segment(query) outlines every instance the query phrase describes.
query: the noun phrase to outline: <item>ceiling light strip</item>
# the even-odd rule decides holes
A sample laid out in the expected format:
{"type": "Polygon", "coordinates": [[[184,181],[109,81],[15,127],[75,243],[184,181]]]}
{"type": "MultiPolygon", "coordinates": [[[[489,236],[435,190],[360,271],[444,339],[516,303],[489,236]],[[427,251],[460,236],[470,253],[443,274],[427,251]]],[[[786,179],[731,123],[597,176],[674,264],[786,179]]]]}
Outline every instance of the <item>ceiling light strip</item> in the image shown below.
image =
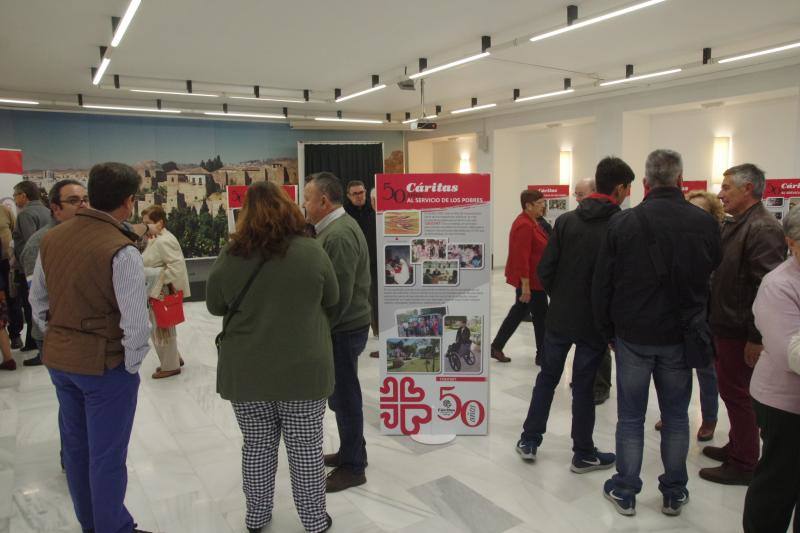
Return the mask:
{"type": "Polygon", "coordinates": [[[438,72],[464,64],[481,59],[490,55],[490,52],[487,51],[482,53],[471,56],[438,66],[427,69],[409,76],[410,79],[417,79],[438,72]]]}
{"type": "Polygon", "coordinates": [[[351,118],[347,119],[343,118],[319,117],[314,118],[315,121],[334,122],[364,123],[367,124],[382,124],[385,122],[381,120],[365,119],[355,119],[351,118]]]}
{"type": "Polygon", "coordinates": [[[736,61],[743,60],[779,52],[797,48],[800,48],[800,41],[795,43],[789,44],[782,46],[736,56],[723,59],[716,61],[720,64],[723,64],[736,61]]]}
{"type": "Polygon", "coordinates": [[[411,118],[413,119],[409,119],[402,121],[402,124],[407,124],[415,122],[417,122],[420,120],[417,118],[411,118]]]}
{"type": "Polygon", "coordinates": [[[124,15],[117,26],[111,42],[111,47],[117,47],[120,43],[128,28],[133,19],[133,18],[141,3],[141,0],[131,0],[131,1],[124,15]]]}
{"type": "Polygon", "coordinates": [[[101,62],[99,68],[98,68],[92,81],[93,85],[98,85],[102,79],[107,69],[110,64],[110,58],[104,57],[101,62]]]}
{"type": "Polygon", "coordinates": [[[277,119],[283,119],[288,118],[283,115],[273,114],[252,113],[234,112],[204,112],[204,115],[213,116],[231,117],[252,118],[277,119]]]}
{"type": "Polygon", "coordinates": [[[633,76],[626,78],[604,82],[598,84],[602,87],[615,85],[630,82],[646,79],[663,76],[669,75],[681,72],[683,70],[680,68],[672,69],[648,74],[633,76]]]}
{"type": "Polygon", "coordinates": [[[667,0],[647,0],[647,1],[639,3],[601,15],[583,20],[564,27],[534,36],[529,39],[532,42],[540,41],[548,38],[604,21],[662,3],[667,0]]]}
{"type": "Polygon", "coordinates": [[[220,95],[205,93],[197,93],[193,92],[191,93],[176,91],[164,91],[160,90],[140,89],[130,89],[131,92],[153,94],[162,94],[166,95],[187,96],[210,97],[216,98],[220,95]]]}
{"type": "Polygon", "coordinates": [[[457,114],[464,113],[481,110],[495,107],[498,104],[494,103],[486,104],[466,108],[458,109],[451,111],[451,114],[457,114]]]}
{"type": "Polygon", "coordinates": [[[124,111],[147,112],[157,113],[180,114],[182,111],[175,109],[162,109],[138,107],[122,106],[106,105],[84,104],[82,108],[103,110],[124,111]]]}
{"type": "Polygon", "coordinates": [[[283,98],[257,97],[231,96],[228,98],[235,99],[256,101],[279,102],[286,103],[306,103],[306,100],[283,98]]]}
{"type": "Polygon", "coordinates": [[[535,100],[541,99],[563,95],[572,93],[576,90],[572,89],[563,90],[531,96],[518,98],[514,101],[517,103],[535,100]]]}
{"type": "Polygon", "coordinates": [[[342,102],[367,94],[387,88],[385,84],[381,84],[371,88],[348,95],[340,97],[335,100],[336,103],[342,102]]]}
{"type": "Polygon", "coordinates": [[[7,104],[30,105],[39,105],[39,101],[19,99],[4,98],[0,98],[0,104],[7,104]]]}

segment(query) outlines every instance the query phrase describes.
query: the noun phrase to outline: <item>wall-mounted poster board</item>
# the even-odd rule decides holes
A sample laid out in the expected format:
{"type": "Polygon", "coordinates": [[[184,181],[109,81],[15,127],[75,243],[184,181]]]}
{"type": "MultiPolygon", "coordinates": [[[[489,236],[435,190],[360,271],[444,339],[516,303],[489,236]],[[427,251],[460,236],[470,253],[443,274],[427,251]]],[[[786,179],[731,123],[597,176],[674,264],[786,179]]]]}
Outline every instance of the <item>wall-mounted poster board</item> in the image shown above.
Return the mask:
{"type": "Polygon", "coordinates": [[[380,394],[381,428],[385,435],[483,435],[488,432],[489,394],[489,357],[491,268],[489,262],[491,243],[490,176],[486,174],[380,174],[376,176],[377,198],[377,243],[378,247],[380,344],[381,380],[380,394]]]}
{"type": "Polygon", "coordinates": [[[0,148],[0,201],[10,209],[14,213],[16,213],[16,206],[13,200],[13,187],[23,179],[23,172],[22,151],[15,149],[6,149],[0,148]]]}
{"type": "Polygon", "coordinates": [[[800,203],[800,179],[794,178],[782,178],[778,179],[767,179],[762,201],[765,206],[778,220],[782,221],[791,209],[800,203]]]}
{"type": "MultiPolygon", "coordinates": [[[[238,214],[243,204],[248,186],[244,185],[226,186],[228,205],[228,224],[230,232],[235,231],[235,225],[238,214]]],[[[298,185],[281,185],[281,187],[294,202],[297,203],[298,199],[298,185]]]]}
{"type": "Polygon", "coordinates": [[[569,185],[528,185],[528,190],[538,190],[543,193],[545,200],[546,198],[547,208],[544,218],[553,226],[556,218],[569,210],[569,185]]]}
{"type": "Polygon", "coordinates": [[[684,195],[688,194],[690,192],[699,190],[700,191],[707,191],[708,189],[707,180],[683,180],[681,189],[684,195]]]}

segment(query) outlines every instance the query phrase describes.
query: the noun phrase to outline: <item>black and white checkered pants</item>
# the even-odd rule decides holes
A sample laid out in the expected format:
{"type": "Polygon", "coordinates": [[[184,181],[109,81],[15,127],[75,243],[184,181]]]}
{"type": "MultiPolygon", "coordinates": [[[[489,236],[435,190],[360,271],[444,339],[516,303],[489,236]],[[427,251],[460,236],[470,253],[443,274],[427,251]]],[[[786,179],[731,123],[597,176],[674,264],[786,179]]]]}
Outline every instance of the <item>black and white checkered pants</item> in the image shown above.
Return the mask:
{"type": "Polygon", "coordinates": [[[259,528],[271,522],[279,443],[282,432],[287,452],[290,470],[293,499],[303,526],[308,532],[320,532],[326,527],[325,471],[322,451],[323,433],[323,419],[327,402],[322,400],[255,402],[232,402],[235,415],[243,435],[242,464],[243,488],[246,499],[246,527],[259,528]]]}

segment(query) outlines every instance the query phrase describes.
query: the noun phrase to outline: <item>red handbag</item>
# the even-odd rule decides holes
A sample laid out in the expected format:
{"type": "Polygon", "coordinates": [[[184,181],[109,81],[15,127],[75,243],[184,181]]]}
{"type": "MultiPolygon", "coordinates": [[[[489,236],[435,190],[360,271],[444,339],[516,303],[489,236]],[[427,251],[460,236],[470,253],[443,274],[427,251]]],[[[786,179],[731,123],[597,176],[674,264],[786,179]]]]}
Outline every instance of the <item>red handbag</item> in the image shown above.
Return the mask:
{"type": "Polygon", "coordinates": [[[163,295],[163,299],[149,298],[149,302],[154,315],[157,327],[164,329],[173,327],[185,321],[183,306],[183,291],[176,291],[175,293],[163,295]]]}

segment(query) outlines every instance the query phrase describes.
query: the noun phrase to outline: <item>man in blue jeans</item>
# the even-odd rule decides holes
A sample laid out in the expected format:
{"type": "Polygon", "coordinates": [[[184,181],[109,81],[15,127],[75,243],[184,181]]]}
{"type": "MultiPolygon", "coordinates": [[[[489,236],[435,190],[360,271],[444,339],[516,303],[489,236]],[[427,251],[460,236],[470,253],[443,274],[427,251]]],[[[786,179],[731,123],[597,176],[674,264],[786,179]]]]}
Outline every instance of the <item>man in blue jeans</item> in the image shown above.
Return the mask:
{"type": "Polygon", "coordinates": [[[655,384],[663,425],[661,432],[661,455],[665,472],[659,478],[659,489],[663,494],[662,513],[677,516],[688,500],[686,460],[689,443],[688,407],[691,395],[691,373],[684,351],[684,328],[681,318],[691,312],[703,316],[707,309],[710,275],[720,262],[721,250],[719,225],[712,216],[684,199],[681,188],[683,166],[680,154],[670,150],[656,150],[647,157],[645,173],[645,198],[640,205],[615,215],[609,223],[606,239],[599,253],[592,285],[592,298],[595,317],[606,339],[615,344],[617,377],[618,419],[616,434],[617,473],[603,485],[604,495],[622,515],[635,515],[636,496],[642,489],[641,470],[643,453],[644,427],[651,375],[655,384]]]}
{"type": "Polygon", "coordinates": [[[339,452],[325,456],[325,465],[334,467],[326,481],[326,492],[335,492],[366,483],[365,470],[367,463],[366,443],[363,434],[363,407],[360,383],[358,377],[358,359],[366,344],[372,319],[369,298],[371,284],[369,250],[364,234],[355,219],[348,215],[343,208],[343,187],[336,176],[328,172],[321,172],[308,177],[304,189],[304,205],[308,222],[314,225],[317,238],[330,258],[338,279],[340,298],[330,316],[334,363],[335,383],[333,395],[329,399],[329,405],[336,415],[340,444],[339,452]]]}
{"type": "Polygon", "coordinates": [[[596,171],[597,192],[584,199],[577,209],[558,218],[537,270],[541,282],[550,299],[550,308],[547,316],[541,370],[537,376],[527,417],[516,450],[525,460],[534,460],[543,439],[555,390],[561,378],[568,353],[572,346],[576,345],[572,379],[572,421],[573,457],[570,470],[578,474],[612,467],[615,459],[614,453],[601,453],[594,445],[592,436],[595,422],[595,410],[593,389],[597,369],[606,352],[605,338],[595,325],[591,303],[591,284],[597,255],[610,218],[620,211],[619,205],[628,195],[635,174],[623,160],[608,156],[598,164],[596,171]]]}

